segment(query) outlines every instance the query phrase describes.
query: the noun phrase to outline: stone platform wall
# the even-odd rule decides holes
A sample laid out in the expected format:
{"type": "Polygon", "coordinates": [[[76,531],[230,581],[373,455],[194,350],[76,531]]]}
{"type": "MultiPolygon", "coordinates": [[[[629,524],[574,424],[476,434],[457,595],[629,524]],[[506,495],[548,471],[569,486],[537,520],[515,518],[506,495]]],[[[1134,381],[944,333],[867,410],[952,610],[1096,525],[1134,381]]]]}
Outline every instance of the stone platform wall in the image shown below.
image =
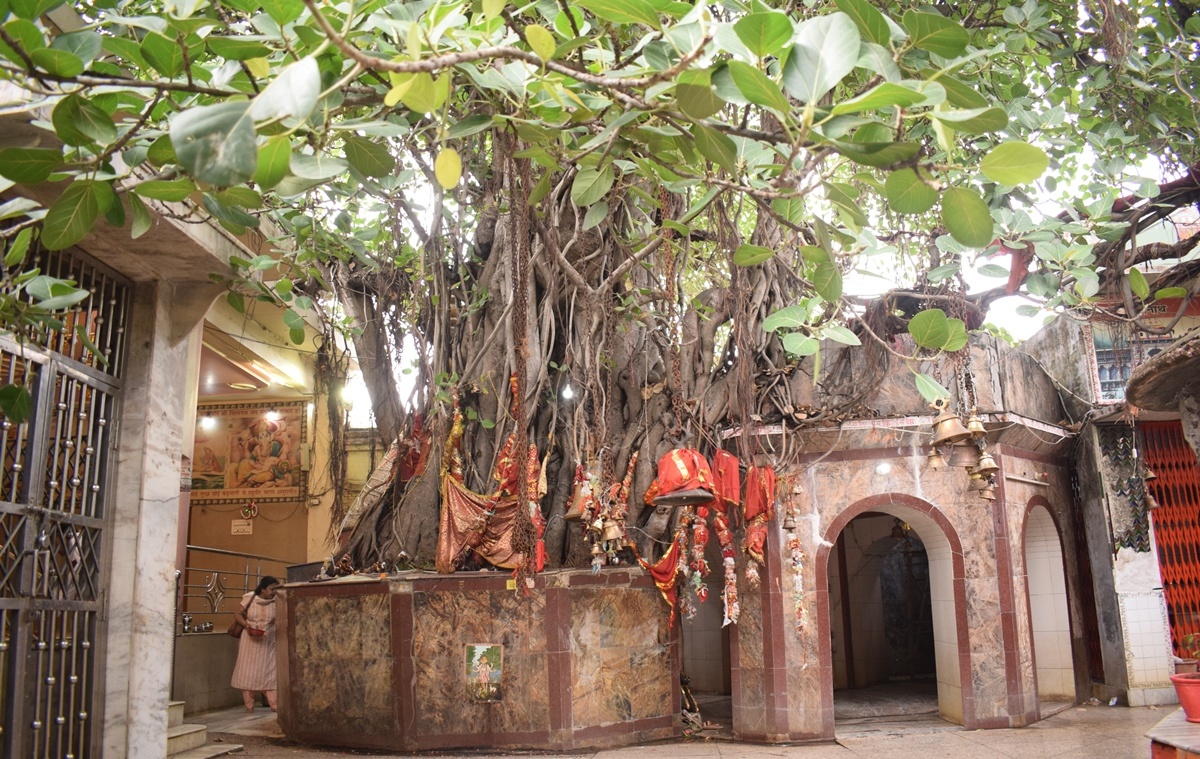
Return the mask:
{"type": "Polygon", "coordinates": [[[303,743],[410,750],[492,747],[568,750],[625,744],[680,735],[678,632],[667,629],[668,611],[651,579],[639,570],[608,570],[595,576],[585,571],[546,572],[527,596],[514,592],[508,573],[404,574],[381,579],[360,579],[287,585],[281,593],[279,652],[280,725],[288,738],[303,743]],[[499,701],[482,702],[468,690],[467,645],[502,645],[503,655],[499,701]]]}

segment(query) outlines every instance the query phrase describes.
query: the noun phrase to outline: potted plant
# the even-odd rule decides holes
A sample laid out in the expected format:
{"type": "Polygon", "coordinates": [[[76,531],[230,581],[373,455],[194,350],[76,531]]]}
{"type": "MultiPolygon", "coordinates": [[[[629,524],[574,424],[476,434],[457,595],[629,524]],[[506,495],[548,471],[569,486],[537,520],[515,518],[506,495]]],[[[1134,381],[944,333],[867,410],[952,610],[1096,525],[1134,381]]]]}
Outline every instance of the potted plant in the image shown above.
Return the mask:
{"type": "Polygon", "coordinates": [[[1185,635],[1180,639],[1179,650],[1180,655],[1174,658],[1175,674],[1197,672],[1197,662],[1200,657],[1200,634],[1190,633],[1185,635]]]}

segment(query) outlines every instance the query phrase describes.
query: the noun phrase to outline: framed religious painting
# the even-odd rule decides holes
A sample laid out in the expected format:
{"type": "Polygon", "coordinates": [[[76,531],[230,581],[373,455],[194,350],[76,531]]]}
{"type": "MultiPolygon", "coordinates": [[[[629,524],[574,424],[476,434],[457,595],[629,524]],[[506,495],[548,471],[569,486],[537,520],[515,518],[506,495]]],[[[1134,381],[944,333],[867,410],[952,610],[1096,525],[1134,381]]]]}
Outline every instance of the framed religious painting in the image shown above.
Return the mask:
{"type": "Polygon", "coordinates": [[[497,702],[501,700],[501,691],[503,660],[503,646],[499,644],[465,644],[465,673],[468,697],[477,702],[497,702]]]}
{"type": "Polygon", "coordinates": [[[301,449],[306,437],[307,403],[301,402],[202,406],[198,408],[191,476],[191,502],[220,502],[252,500],[258,502],[295,501],[305,497],[304,474],[301,468],[301,449]]]}

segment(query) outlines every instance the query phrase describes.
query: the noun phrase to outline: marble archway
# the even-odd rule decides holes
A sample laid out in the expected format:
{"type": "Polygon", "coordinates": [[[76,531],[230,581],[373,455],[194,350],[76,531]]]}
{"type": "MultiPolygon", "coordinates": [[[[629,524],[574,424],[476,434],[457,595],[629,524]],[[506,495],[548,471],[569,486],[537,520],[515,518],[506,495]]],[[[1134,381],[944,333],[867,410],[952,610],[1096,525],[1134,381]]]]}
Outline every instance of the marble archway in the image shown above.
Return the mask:
{"type": "MultiPolygon", "coordinates": [[[[818,593],[828,593],[832,548],[841,533],[854,518],[868,512],[888,514],[906,523],[923,543],[928,559],[937,677],[938,710],[942,719],[973,728],[973,716],[963,708],[973,700],[967,632],[963,552],[958,536],[946,516],[931,503],[907,494],[888,493],[862,499],[841,512],[824,533],[824,543],[817,552],[814,564],[818,593]]],[[[832,662],[830,605],[827,599],[818,605],[818,631],[822,662],[832,662]]],[[[831,723],[833,711],[833,678],[831,669],[823,675],[821,686],[823,707],[831,723]]],[[[827,724],[827,731],[832,733],[833,724],[827,724]]]]}
{"type": "Polygon", "coordinates": [[[1033,502],[1029,507],[1025,521],[1023,546],[1030,619],[1030,630],[1037,685],[1037,701],[1073,701],[1075,697],[1075,675],[1072,655],[1066,580],[1060,534],[1051,514],[1045,505],[1033,502]]]}

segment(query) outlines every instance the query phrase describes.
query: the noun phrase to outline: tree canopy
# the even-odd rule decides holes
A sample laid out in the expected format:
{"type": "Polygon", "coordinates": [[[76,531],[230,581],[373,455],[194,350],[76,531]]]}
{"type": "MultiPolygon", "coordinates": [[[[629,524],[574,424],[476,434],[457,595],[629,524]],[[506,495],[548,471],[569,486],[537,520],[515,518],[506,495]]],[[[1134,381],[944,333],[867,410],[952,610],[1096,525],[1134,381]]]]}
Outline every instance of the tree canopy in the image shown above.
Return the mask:
{"type": "MultiPolygon", "coordinates": [[[[468,478],[483,490],[501,431],[514,431],[554,457],[549,502],[564,500],[577,461],[599,455],[607,481],[617,481],[635,450],[646,469],[666,443],[731,425],[780,416],[795,424],[826,423],[869,408],[871,384],[825,389],[827,401],[801,411],[782,377],[805,365],[809,383],[828,370],[815,365],[828,341],[895,358],[892,336],[908,334],[914,356],[962,350],[997,296],[1020,293],[1031,311],[1089,315],[1105,309],[1132,321],[1154,299],[1192,296],[1197,238],[1141,246],[1137,234],[1199,198],[1197,76],[1200,18],[1189,0],[1076,3],[1051,2],[877,3],[865,0],[691,3],[669,0],[318,2],[314,0],[134,0],[65,4],[51,0],[0,0],[0,74],[21,91],[2,110],[44,128],[41,143],[0,149],[6,274],[3,327],[19,333],[51,322],[77,293],[23,265],[31,244],[55,251],[80,243],[98,223],[149,234],[155,213],[218,224],[237,236],[258,228],[276,252],[233,260],[234,271],[216,272],[239,309],[261,299],[285,308],[294,333],[313,312],[354,341],[384,437],[401,437],[459,401],[467,416],[468,478]],[[895,292],[871,305],[852,291],[862,276],[883,276],[895,292]],[[22,187],[54,185],[48,208],[19,195],[22,187]],[[967,292],[967,270],[998,278],[990,290],[967,292]],[[398,397],[397,367],[415,379],[409,398],[398,397]],[[1150,278],[1139,267],[1153,260],[1167,269],[1150,278]]],[[[367,548],[429,556],[430,514],[397,502],[367,548]]],[[[918,387],[930,399],[947,394],[935,377],[916,373],[918,387]]],[[[22,389],[5,388],[0,403],[11,416],[22,389]]],[[[435,484],[412,489],[436,502],[435,484]]]]}

